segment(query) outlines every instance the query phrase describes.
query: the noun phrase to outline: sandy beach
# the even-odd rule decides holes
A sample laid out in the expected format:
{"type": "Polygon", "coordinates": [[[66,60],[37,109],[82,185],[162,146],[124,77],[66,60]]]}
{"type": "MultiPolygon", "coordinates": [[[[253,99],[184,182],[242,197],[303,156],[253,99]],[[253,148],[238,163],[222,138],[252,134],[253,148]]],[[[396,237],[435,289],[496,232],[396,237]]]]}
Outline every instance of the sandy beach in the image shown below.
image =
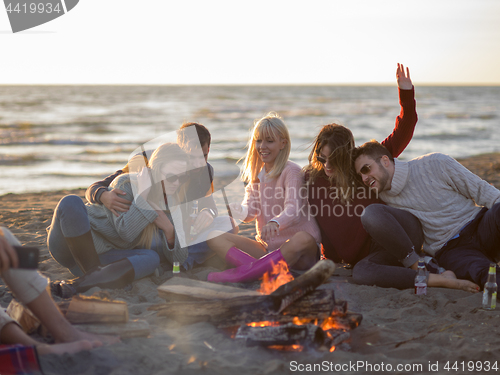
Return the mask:
{"type": "MultiPolygon", "coordinates": [[[[209,323],[182,325],[168,318],[156,316],[156,312],[147,310],[150,306],[164,302],[155,289],[169,277],[168,273],[139,280],[123,290],[109,290],[112,298],[127,301],[131,319],[144,319],[151,325],[150,337],[124,339],[118,344],[70,355],[41,357],[41,364],[46,374],[113,374],[117,375],[182,374],[230,374],[321,373],[351,373],[355,374],[389,372],[397,374],[465,374],[472,365],[477,374],[481,365],[484,373],[488,360],[490,366],[497,365],[497,370],[490,370],[491,374],[500,371],[500,308],[494,311],[481,310],[481,293],[473,294],[463,291],[429,287],[427,296],[417,296],[410,290],[399,290],[357,285],[352,282],[350,270],[339,264],[334,276],[320,288],[333,289],[337,299],[348,301],[349,310],[364,315],[360,326],[351,332],[351,340],[331,353],[322,351],[282,352],[259,347],[246,347],[243,341],[233,339],[209,323]]],[[[23,244],[38,246],[42,250],[40,270],[44,275],[54,280],[72,278],[71,274],[53,260],[48,253],[45,228],[49,225],[57,202],[66,194],[76,194],[84,198],[84,189],[25,194],[8,194],[0,197],[0,224],[9,228],[23,244]]],[[[487,181],[500,188],[500,154],[486,154],[459,161],[487,181]]],[[[12,298],[11,294],[2,283],[0,289],[0,305],[6,308],[12,298]]],[[[254,223],[240,226],[240,234],[253,236],[254,223]]]]}

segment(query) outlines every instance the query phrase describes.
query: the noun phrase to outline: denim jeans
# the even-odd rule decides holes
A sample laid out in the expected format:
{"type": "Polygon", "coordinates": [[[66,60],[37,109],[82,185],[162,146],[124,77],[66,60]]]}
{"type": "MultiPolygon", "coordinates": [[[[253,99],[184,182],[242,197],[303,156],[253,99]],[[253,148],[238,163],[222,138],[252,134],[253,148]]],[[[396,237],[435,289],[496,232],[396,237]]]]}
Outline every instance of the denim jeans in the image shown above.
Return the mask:
{"type": "MultiPolygon", "coordinates": [[[[500,202],[493,205],[490,209],[484,208],[477,214],[473,221],[466,226],[460,233],[458,238],[451,240],[440,249],[436,255],[437,260],[441,266],[454,272],[459,279],[468,279],[483,287],[487,280],[489,267],[490,263],[496,263],[500,257],[500,202]]],[[[500,273],[500,268],[497,264],[496,271],[498,276],[500,273]]]]}
{"type": "Polygon", "coordinates": [[[400,289],[413,288],[416,271],[408,268],[419,259],[424,237],[419,220],[412,213],[381,204],[373,204],[366,207],[365,212],[361,219],[366,231],[372,236],[372,243],[369,255],[356,264],[353,270],[353,279],[357,284],[374,285],[382,287],[392,287],[400,289]]]}
{"type": "MultiPolygon", "coordinates": [[[[56,208],[51,225],[48,229],[48,249],[54,259],[60,264],[69,269],[72,274],[76,276],[82,276],[83,273],[77,265],[71,253],[67,243],[64,237],[77,237],[86,233],[90,230],[90,224],[86,208],[81,198],[75,195],[70,195],[61,199],[56,208]]],[[[126,258],[130,261],[134,269],[136,280],[152,274],[160,263],[160,257],[156,251],[151,249],[115,249],[99,255],[101,265],[106,265],[126,258]]]]}

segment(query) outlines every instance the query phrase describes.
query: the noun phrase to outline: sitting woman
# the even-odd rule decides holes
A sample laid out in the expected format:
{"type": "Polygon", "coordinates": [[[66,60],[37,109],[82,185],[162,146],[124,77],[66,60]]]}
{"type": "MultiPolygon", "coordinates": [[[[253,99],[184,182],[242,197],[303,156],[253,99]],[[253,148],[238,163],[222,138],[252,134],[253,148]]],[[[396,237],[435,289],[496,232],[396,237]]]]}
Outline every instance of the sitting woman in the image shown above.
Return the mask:
{"type": "MultiPolygon", "coordinates": [[[[413,288],[423,236],[420,223],[414,216],[406,212],[398,210],[405,219],[406,227],[402,228],[399,222],[391,215],[370,216],[372,221],[385,228],[395,228],[391,231],[404,230],[408,236],[401,239],[391,236],[378,236],[371,238],[363,226],[366,220],[365,208],[375,203],[383,203],[378,197],[359,182],[352,165],[352,155],[355,149],[353,133],[347,128],[337,124],[324,125],[316,138],[309,159],[310,163],[306,168],[306,178],[308,182],[308,198],[311,209],[321,229],[324,256],[336,262],[347,262],[353,266],[353,280],[360,284],[373,285],[402,289],[413,288]],[[394,250],[387,250],[388,242],[394,250]]],[[[393,157],[398,157],[410,142],[417,122],[417,117],[413,86],[408,69],[399,64],[396,73],[399,91],[401,110],[400,114],[396,119],[396,125],[392,133],[382,143],[393,157]]],[[[458,281],[451,271],[443,272],[432,257],[426,257],[428,269],[432,272],[428,281],[429,286],[453,288],[471,290],[472,284],[463,280],[458,281]]]]}
{"type": "Polygon", "coordinates": [[[117,216],[105,206],[98,204],[85,205],[80,197],[73,195],[64,197],[57,206],[48,235],[48,248],[55,261],[68,268],[75,276],[82,276],[72,283],[72,292],[82,292],[96,286],[107,288],[119,288],[153,273],[160,263],[160,258],[183,263],[188,255],[187,249],[180,245],[177,234],[182,233],[182,227],[175,230],[172,223],[181,212],[176,203],[176,192],[183,183],[187,167],[187,156],[177,144],[168,143],[162,145],[155,150],[149,163],[150,168],[144,168],[141,174],[150,173],[153,184],[143,191],[136,183],[141,180],[139,173],[120,174],[112,183],[110,187],[119,189],[126,193],[124,197],[132,202],[128,211],[122,212],[117,216]]]}
{"type": "Polygon", "coordinates": [[[231,203],[230,207],[234,217],[249,222],[255,219],[257,235],[255,240],[229,233],[212,232],[207,244],[229,264],[238,267],[221,272],[209,274],[208,280],[215,282],[244,282],[256,280],[272,269],[272,265],[284,260],[291,267],[300,270],[310,269],[319,259],[319,244],[321,240],[319,229],[314,219],[309,216],[307,202],[301,193],[304,181],[300,166],[288,160],[291,147],[289,132],[285,124],[277,114],[271,113],[256,122],[249,143],[242,176],[243,181],[248,182],[243,203],[239,204],[231,203]]]}

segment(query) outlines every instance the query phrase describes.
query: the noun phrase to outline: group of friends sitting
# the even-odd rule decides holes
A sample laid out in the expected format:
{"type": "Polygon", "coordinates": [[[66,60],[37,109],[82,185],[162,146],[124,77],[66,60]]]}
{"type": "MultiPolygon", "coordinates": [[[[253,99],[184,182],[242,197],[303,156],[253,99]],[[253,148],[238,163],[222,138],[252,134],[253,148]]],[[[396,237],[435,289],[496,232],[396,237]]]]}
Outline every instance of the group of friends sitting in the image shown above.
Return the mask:
{"type": "MultiPolygon", "coordinates": [[[[478,292],[486,282],[490,263],[500,261],[500,191],[468,170],[452,158],[440,153],[429,154],[406,162],[396,159],[411,141],[417,121],[414,89],[408,69],[399,64],[396,72],[401,110],[392,133],[380,143],[371,140],[356,149],[352,132],[340,124],[325,124],[315,138],[307,166],[303,168],[290,160],[291,141],[287,126],[277,113],[271,113],[255,122],[243,166],[241,178],[246,185],[243,202],[226,203],[228,215],[220,215],[214,200],[213,167],[207,162],[212,137],[206,127],[197,123],[184,123],[177,132],[175,141],[162,143],[153,150],[141,149],[123,169],[90,186],[86,193],[87,205],[77,196],[66,196],[57,205],[48,234],[48,250],[57,262],[70,270],[76,279],[53,284],[52,291],[66,298],[96,286],[103,288],[120,288],[152,274],[163,264],[179,263],[181,271],[187,272],[196,267],[215,264],[214,259],[225,265],[220,271],[208,274],[208,282],[247,282],[258,280],[278,262],[284,261],[291,270],[305,271],[324,258],[351,264],[354,283],[402,289],[413,288],[419,258],[426,259],[429,287],[443,287],[478,292]],[[256,239],[238,234],[238,221],[249,222],[256,220],[256,239]]],[[[2,275],[18,298],[32,308],[32,297],[26,298],[17,286],[27,281],[9,279],[8,275],[26,271],[13,269],[17,263],[6,241],[1,241],[0,262],[2,275]]],[[[5,317],[0,323],[1,342],[17,326],[5,317]]],[[[77,334],[71,339],[87,349],[100,343],[99,339],[81,342],[77,334]]],[[[43,290],[45,281],[40,281],[38,298],[51,299],[43,290]]]]}

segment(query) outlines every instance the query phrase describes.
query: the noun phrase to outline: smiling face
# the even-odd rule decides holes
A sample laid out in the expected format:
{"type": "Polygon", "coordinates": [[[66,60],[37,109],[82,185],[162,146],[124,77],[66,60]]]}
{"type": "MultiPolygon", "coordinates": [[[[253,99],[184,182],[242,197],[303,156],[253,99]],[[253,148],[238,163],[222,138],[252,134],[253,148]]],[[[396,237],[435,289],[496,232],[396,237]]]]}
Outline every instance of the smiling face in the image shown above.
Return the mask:
{"type": "Polygon", "coordinates": [[[371,189],[379,193],[386,190],[390,190],[392,178],[390,171],[386,168],[385,164],[390,162],[386,155],[380,158],[374,159],[366,155],[360,155],[355,162],[355,171],[361,176],[363,183],[371,189]]]}
{"type": "Polygon", "coordinates": [[[186,161],[175,161],[166,163],[160,168],[164,189],[165,195],[171,195],[175,193],[181,184],[185,181],[187,165],[186,161]]]}
{"type": "Polygon", "coordinates": [[[258,135],[254,139],[255,147],[258,153],[259,157],[265,165],[267,171],[273,167],[275,161],[281,150],[285,148],[287,141],[279,136],[274,137],[270,134],[266,134],[266,132],[261,132],[263,133],[258,135]]]}

